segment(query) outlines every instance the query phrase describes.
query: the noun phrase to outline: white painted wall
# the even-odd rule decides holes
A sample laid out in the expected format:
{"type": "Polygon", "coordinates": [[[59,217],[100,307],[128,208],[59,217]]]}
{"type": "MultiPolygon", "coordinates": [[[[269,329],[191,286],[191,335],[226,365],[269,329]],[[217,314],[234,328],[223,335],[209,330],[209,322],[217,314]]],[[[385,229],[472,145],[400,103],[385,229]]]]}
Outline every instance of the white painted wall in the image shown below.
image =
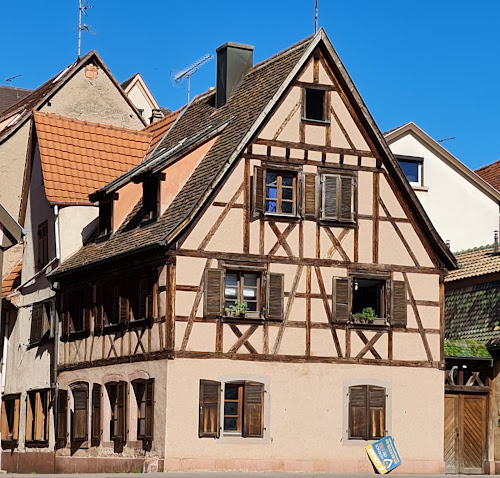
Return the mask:
{"type": "Polygon", "coordinates": [[[83,246],[83,241],[87,239],[90,234],[97,224],[94,220],[98,217],[98,207],[90,206],[67,206],[59,209],[60,248],[61,258],[61,263],[83,246]]]}
{"type": "Polygon", "coordinates": [[[458,251],[493,243],[493,231],[499,229],[499,208],[498,203],[483,192],[443,157],[439,156],[425,145],[415,136],[408,131],[405,135],[389,143],[390,148],[394,154],[423,157],[423,188],[416,188],[416,194],[432,222],[444,241],[451,241],[451,251],[458,251]]]}

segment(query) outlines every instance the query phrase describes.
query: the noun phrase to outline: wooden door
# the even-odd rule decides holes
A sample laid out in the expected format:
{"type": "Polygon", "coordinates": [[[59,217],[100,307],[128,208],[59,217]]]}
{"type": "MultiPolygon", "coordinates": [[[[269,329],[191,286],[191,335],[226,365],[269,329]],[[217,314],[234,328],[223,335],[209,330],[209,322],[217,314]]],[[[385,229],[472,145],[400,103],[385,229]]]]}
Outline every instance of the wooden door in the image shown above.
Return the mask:
{"type": "Polygon", "coordinates": [[[483,474],[484,470],[484,464],[486,457],[487,395],[463,394],[446,394],[445,400],[444,447],[445,473],[483,474]]]}

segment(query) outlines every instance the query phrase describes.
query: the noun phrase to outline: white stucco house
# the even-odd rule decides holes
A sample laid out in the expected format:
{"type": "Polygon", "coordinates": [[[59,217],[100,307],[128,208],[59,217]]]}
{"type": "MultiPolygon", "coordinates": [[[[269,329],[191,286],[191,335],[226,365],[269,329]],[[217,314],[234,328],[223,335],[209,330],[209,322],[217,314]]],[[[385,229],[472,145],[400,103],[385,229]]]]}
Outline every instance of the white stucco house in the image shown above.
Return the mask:
{"type": "Polygon", "coordinates": [[[458,251],[493,243],[494,234],[499,228],[499,214],[500,194],[497,190],[457,159],[439,143],[433,139],[414,123],[410,122],[384,133],[385,138],[420,201],[441,237],[448,242],[452,251],[458,251]]]}

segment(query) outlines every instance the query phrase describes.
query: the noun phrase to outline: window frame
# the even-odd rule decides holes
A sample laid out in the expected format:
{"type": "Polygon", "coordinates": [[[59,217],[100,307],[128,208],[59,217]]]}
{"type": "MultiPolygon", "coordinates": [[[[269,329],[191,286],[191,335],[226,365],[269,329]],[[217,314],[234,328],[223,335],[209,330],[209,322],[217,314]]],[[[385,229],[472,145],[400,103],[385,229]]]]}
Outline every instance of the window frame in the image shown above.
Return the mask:
{"type": "Polygon", "coordinates": [[[30,332],[29,347],[33,347],[50,339],[52,331],[52,315],[54,311],[54,301],[52,299],[32,304],[31,319],[30,332]]]}
{"type": "Polygon", "coordinates": [[[110,381],[105,384],[107,394],[109,410],[109,439],[114,442],[127,443],[127,424],[128,420],[127,407],[128,387],[128,383],[124,381],[110,381]],[[122,413],[122,430],[116,430],[116,424],[120,424],[120,418],[119,413],[122,413]],[[120,407],[119,398],[120,386],[123,387],[122,405],[120,407]],[[111,401],[111,388],[115,389],[115,400],[111,401]],[[118,434],[122,431],[122,435],[118,434]]]}
{"type": "Polygon", "coordinates": [[[98,235],[97,239],[104,239],[110,236],[113,232],[113,225],[114,203],[113,199],[103,199],[99,201],[98,231],[98,235]]]}
{"type": "Polygon", "coordinates": [[[21,396],[18,392],[18,394],[7,394],[2,397],[1,422],[1,440],[2,448],[7,449],[17,447],[19,440],[19,431],[21,396]],[[10,424],[9,415],[7,412],[7,404],[13,403],[13,409],[8,410],[13,413],[12,420],[10,424]],[[11,435],[13,436],[10,438],[6,438],[11,435]]]}
{"type": "Polygon", "coordinates": [[[299,216],[299,175],[297,171],[278,168],[266,167],[264,173],[264,215],[272,217],[288,217],[295,218],[299,216]],[[276,174],[277,178],[276,193],[276,198],[268,198],[268,184],[273,184],[267,182],[267,174],[269,173],[276,174]],[[287,189],[292,189],[292,200],[285,199],[284,202],[292,204],[292,213],[282,212],[283,194],[283,187],[287,189]],[[292,186],[283,186],[283,175],[288,175],[292,176],[292,186]],[[276,211],[267,211],[267,202],[276,201],[276,211]]]}
{"type": "Polygon", "coordinates": [[[46,220],[41,222],[38,226],[37,231],[37,269],[40,270],[44,268],[49,262],[49,256],[48,233],[48,220],[46,220]]]}
{"type": "Polygon", "coordinates": [[[329,114],[330,106],[331,102],[330,95],[331,88],[323,85],[310,84],[302,88],[302,114],[301,119],[303,122],[320,125],[330,125],[329,114]],[[312,90],[323,91],[323,102],[322,119],[312,118],[307,117],[307,92],[312,90]]]}
{"type": "Polygon", "coordinates": [[[70,440],[72,444],[77,444],[80,446],[89,440],[89,420],[90,416],[89,397],[89,383],[85,382],[77,382],[70,385],[69,388],[71,395],[72,404],[70,426],[70,440]],[[77,416],[77,394],[81,393],[85,393],[84,403],[85,407],[84,409],[78,408],[78,412],[84,410],[85,413],[81,413],[84,417],[85,430],[83,434],[79,436],[75,436],[75,432],[77,416]]]}
{"type": "Polygon", "coordinates": [[[263,280],[263,272],[260,270],[239,269],[235,267],[224,268],[224,290],[223,292],[224,296],[223,298],[224,318],[238,318],[229,314],[226,309],[227,309],[226,303],[228,299],[226,296],[226,287],[227,289],[226,281],[228,274],[237,274],[237,296],[234,303],[241,302],[248,302],[244,300],[244,291],[245,287],[244,278],[244,274],[253,274],[257,275],[256,298],[256,311],[247,311],[244,317],[238,317],[241,319],[263,319],[263,304],[262,289],[264,281],[263,280]]]}
{"type": "Polygon", "coordinates": [[[344,170],[328,170],[323,169],[318,170],[319,198],[319,221],[323,223],[338,223],[344,226],[353,226],[357,224],[358,194],[358,184],[356,172],[348,172],[344,170]],[[327,191],[326,182],[329,179],[335,178],[336,184],[336,192],[335,216],[326,214],[326,195],[327,191]],[[342,198],[342,191],[343,181],[351,180],[351,200],[350,202],[351,218],[342,218],[342,212],[343,205],[342,198]]]}
{"type": "MultiPolygon", "coordinates": [[[[374,275],[374,276],[358,274],[354,274],[350,276],[352,281],[352,296],[351,315],[350,319],[351,323],[356,324],[363,323],[354,319],[353,320],[355,297],[356,285],[358,281],[376,281],[380,282],[381,288],[379,300],[379,308],[382,313],[369,325],[387,325],[389,318],[389,311],[390,307],[389,300],[389,288],[390,276],[380,276],[374,275]]],[[[369,306],[376,310],[376,307],[369,306]]]]}
{"type": "Polygon", "coordinates": [[[45,447],[49,445],[49,415],[50,389],[46,388],[45,389],[29,390],[26,395],[26,416],[25,439],[26,446],[45,447]],[[37,439],[37,435],[40,431],[41,426],[42,437],[37,439]],[[43,418],[38,418],[39,411],[43,413],[43,418]],[[41,421],[43,424],[37,426],[37,421],[41,421]],[[43,402],[42,397],[46,397],[43,402]]]}
{"type": "Polygon", "coordinates": [[[137,420],[136,429],[136,439],[144,443],[150,445],[154,437],[154,407],[155,403],[154,388],[154,378],[147,379],[138,379],[131,381],[131,385],[134,395],[135,403],[133,404],[137,406],[137,412],[136,416],[137,420]],[[151,403],[148,404],[148,387],[150,387],[151,393],[151,403]],[[144,421],[144,433],[141,433],[141,421],[144,421]],[[141,407],[144,403],[144,417],[142,417],[141,407]],[[138,392],[142,387],[142,396],[139,397],[138,392]]]}
{"type": "Polygon", "coordinates": [[[405,177],[413,188],[420,188],[424,187],[424,157],[403,155],[396,154],[395,157],[405,177]],[[409,163],[413,163],[418,165],[418,181],[410,181],[406,175],[401,164],[401,162],[409,163]]]}
{"type": "Polygon", "coordinates": [[[160,214],[161,184],[161,174],[156,174],[151,177],[144,179],[142,183],[142,212],[141,225],[145,225],[155,221],[159,218],[160,214]]]}

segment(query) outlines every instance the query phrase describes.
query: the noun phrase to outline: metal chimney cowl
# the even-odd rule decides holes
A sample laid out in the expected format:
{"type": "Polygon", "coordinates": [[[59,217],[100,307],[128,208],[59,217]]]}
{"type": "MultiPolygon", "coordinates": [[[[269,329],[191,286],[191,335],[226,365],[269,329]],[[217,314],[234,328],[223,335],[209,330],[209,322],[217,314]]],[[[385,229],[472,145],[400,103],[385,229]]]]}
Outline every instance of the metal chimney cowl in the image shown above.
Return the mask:
{"type": "Polygon", "coordinates": [[[227,100],[237,87],[245,75],[253,65],[253,46],[230,42],[228,42],[217,48],[217,67],[216,90],[216,107],[218,108],[224,105],[227,100]]]}

